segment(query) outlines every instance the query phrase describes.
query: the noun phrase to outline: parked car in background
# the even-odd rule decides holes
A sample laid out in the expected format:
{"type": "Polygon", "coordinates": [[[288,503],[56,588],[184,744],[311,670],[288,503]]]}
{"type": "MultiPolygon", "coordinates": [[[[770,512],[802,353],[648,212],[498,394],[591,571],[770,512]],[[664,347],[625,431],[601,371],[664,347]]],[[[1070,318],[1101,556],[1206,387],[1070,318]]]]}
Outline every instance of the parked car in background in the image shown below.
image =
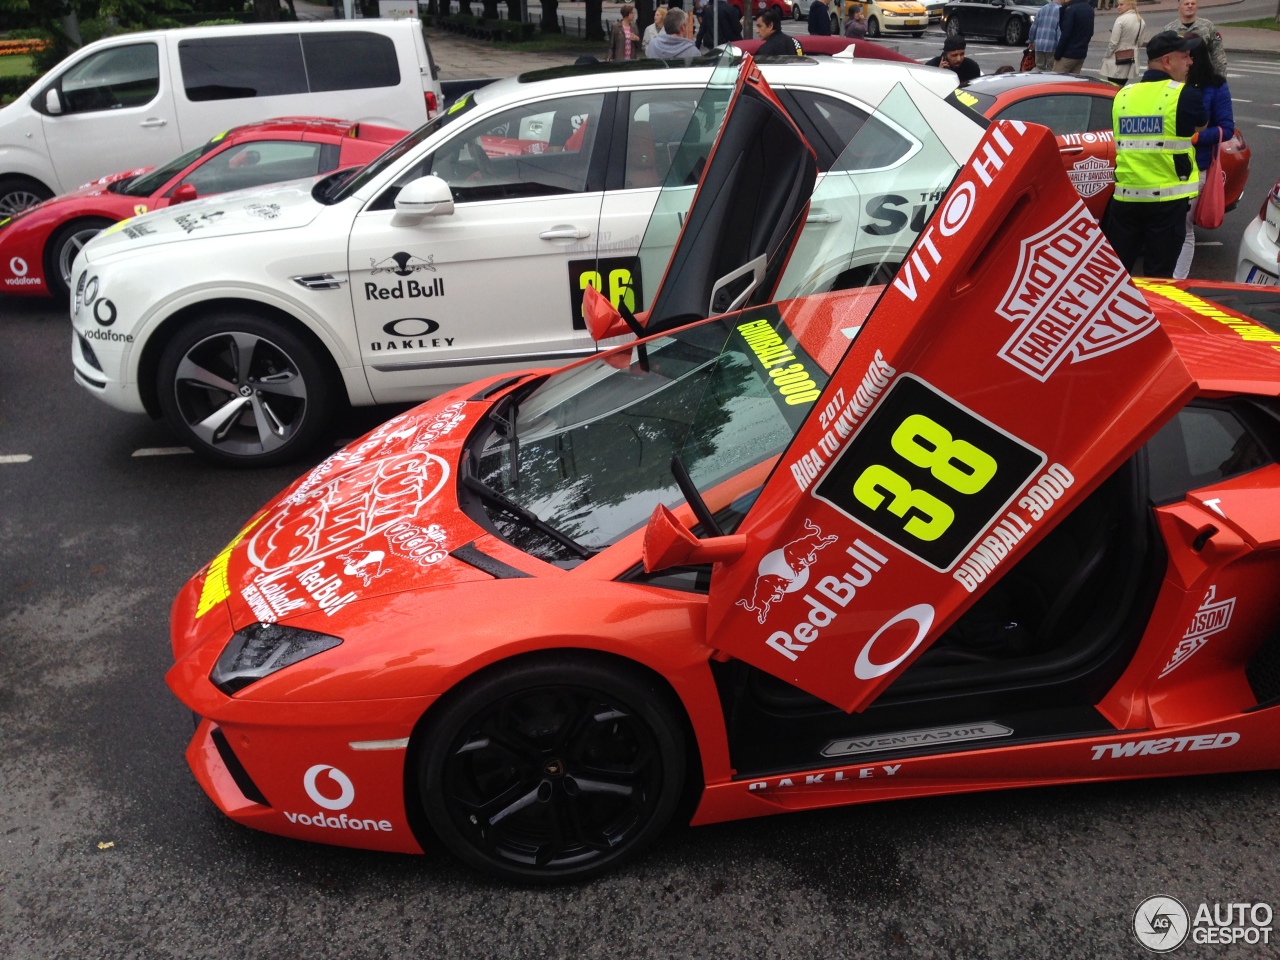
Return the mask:
{"type": "MultiPolygon", "coordinates": [[[[113,223],[200,197],[263,186],[363,166],[408,133],[404,130],[372,124],[314,118],[281,118],[230,129],[211,138],[209,142],[157,168],[144,168],[111,175],[0,220],[0,291],[11,295],[68,297],[73,259],[88,241],[113,223]]],[[[263,207],[259,214],[270,219],[271,208],[263,207]]]]}
{"type": "Polygon", "coordinates": [[[968,39],[983,38],[993,38],[1010,45],[1017,46],[1025,43],[1030,33],[1030,28],[1039,9],[1052,0],[950,0],[944,5],[943,14],[947,34],[953,36],[963,36],[968,39]]]}
{"type": "MultiPolygon", "coordinates": [[[[354,405],[422,399],[477,375],[577,359],[598,351],[580,309],[587,285],[638,311],[648,309],[671,248],[646,257],[640,245],[656,209],[674,226],[692,199],[698,172],[719,129],[728,93],[715,77],[737,74],[732,55],[721,66],[672,66],[660,61],[554,69],[508,79],[473,91],[344,183],[293,184],[146,214],[123,229],[108,229],[87,245],[76,262],[72,299],[75,377],[94,396],[123,410],[164,416],[184,443],[220,462],[256,464],[295,457],[326,428],[333,402],[343,395],[354,405]],[[217,344],[260,342],[275,374],[260,390],[288,395],[259,403],[224,376],[216,380],[191,375],[217,344]],[[109,331],[95,316],[103,299],[111,303],[109,331]],[[254,213],[263,204],[280,209],[270,220],[254,213]]],[[[947,184],[933,179],[943,156],[965,156],[983,129],[977,117],[946,102],[956,75],[911,64],[821,57],[769,63],[760,67],[815,150],[822,172],[840,164],[839,175],[818,193],[802,238],[807,277],[783,284],[788,291],[866,283],[884,264],[900,262],[947,184]]],[[[766,235],[783,221],[762,197],[742,201],[768,228],[734,224],[718,242],[766,235]]],[[[779,171],[778,190],[799,190],[793,171],[779,171]]]]}
{"type": "Polygon", "coordinates": [[[1238,251],[1236,281],[1259,285],[1280,285],[1280,181],[1277,181],[1263,202],[1256,218],[1245,228],[1238,251]]]}
{"type": "Polygon", "coordinates": [[[909,34],[915,37],[923,36],[925,29],[931,21],[929,8],[918,0],[853,0],[846,4],[846,19],[855,7],[861,6],[867,19],[867,37],[873,39],[885,35],[909,34]]]}
{"type": "Polygon", "coordinates": [[[0,218],[116,171],[155,165],[199,146],[221,130],[278,116],[340,116],[387,126],[415,129],[436,114],[441,104],[441,89],[419,19],[244,24],[122,34],[91,43],[75,52],[0,111],[0,218]]]}
{"type": "MultiPolygon", "coordinates": [[[[978,77],[952,96],[990,119],[1018,120],[1043,124],[1054,132],[1067,173],[1091,212],[1100,219],[1114,190],[1115,151],[1112,121],[1112,102],[1119,88],[1113,84],[1084,77],[1029,73],[1018,73],[978,77]]],[[[1247,184],[1251,151],[1237,127],[1238,148],[1221,150],[1227,210],[1236,207],[1247,184]]]]}

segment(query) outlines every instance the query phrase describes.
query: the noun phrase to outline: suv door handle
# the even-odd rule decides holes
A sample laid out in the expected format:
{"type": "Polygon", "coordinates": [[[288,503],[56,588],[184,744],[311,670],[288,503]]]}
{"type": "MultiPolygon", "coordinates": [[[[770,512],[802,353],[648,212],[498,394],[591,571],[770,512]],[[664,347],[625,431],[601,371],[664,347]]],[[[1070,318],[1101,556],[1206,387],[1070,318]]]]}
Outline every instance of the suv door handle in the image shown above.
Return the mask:
{"type": "Polygon", "coordinates": [[[158,118],[148,118],[140,123],[140,126],[147,128],[152,128],[165,126],[168,122],[164,119],[158,118]]]}
{"type": "Polygon", "coordinates": [[[569,239],[585,239],[591,235],[591,231],[578,228],[571,225],[558,225],[540,233],[540,238],[546,240],[569,239]]]}
{"type": "Polygon", "coordinates": [[[812,211],[808,217],[806,222],[815,223],[832,223],[839,222],[842,218],[840,214],[819,210],[817,211],[812,211]]]}

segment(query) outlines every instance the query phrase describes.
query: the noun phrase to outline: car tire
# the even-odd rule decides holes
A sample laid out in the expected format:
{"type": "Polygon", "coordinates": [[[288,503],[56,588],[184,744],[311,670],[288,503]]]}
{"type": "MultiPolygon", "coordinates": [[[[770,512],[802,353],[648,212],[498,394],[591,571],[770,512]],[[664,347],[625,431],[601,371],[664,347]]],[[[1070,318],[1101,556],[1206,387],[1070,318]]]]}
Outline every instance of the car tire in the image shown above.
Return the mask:
{"type": "Polygon", "coordinates": [[[792,12],[793,20],[797,22],[802,21],[804,18],[800,5],[792,3],[792,12]]]}
{"type": "Polygon", "coordinates": [[[0,219],[6,218],[53,197],[53,192],[36,180],[22,176],[0,177],[0,219]]]}
{"type": "Polygon", "coordinates": [[[524,657],[481,674],[431,709],[416,758],[419,794],[427,820],[443,844],[473,868],[504,880],[536,885],[583,880],[612,869],[639,853],[663,831],[678,807],[684,789],[687,753],[682,715],[671,694],[652,678],[593,654],[556,653],[524,657]]]}
{"type": "Polygon", "coordinates": [[[960,19],[958,16],[953,14],[947,21],[946,28],[946,35],[952,37],[960,37],[964,35],[960,19]]]}
{"type": "Polygon", "coordinates": [[[71,270],[76,256],[87,242],[116,221],[103,218],[85,218],[68,222],[55,231],[45,248],[44,261],[46,284],[52,296],[63,301],[69,300],[70,294],[71,270]]]}
{"type": "Polygon", "coordinates": [[[1003,39],[1005,43],[1011,46],[1021,46],[1026,38],[1027,31],[1025,23],[1019,17],[1011,17],[1006,23],[1003,35],[1003,39]]]}
{"type": "Polygon", "coordinates": [[[866,34],[867,38],[878,38],[882,35],[879,20],[873,16],[868,19],[866,34]]]}
{"type": "Polygon", "coordinates": [[[917,31],[912,34],[914,38],[922,38],[924,35],[924,31],[917,31]]]}
{"type": "Polygon", "coordinates": [[[183,326],[164,348],[158,365],[157,394],[162,412],[172,429],[198,454],[216,463],[239,466],[272,466],[294,459],[311,448],[331,421],[339,387],[321,350],[281,323],[249,313],[229,312],[207,315],[183,326]]]}

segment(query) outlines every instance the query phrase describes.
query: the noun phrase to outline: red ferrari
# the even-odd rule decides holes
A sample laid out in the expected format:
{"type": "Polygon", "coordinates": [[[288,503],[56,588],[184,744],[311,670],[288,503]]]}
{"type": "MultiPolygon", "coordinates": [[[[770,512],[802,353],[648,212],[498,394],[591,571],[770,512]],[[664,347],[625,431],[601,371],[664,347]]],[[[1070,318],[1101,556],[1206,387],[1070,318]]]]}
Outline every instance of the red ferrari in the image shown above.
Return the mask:
{"type": "Polygon", "coordinates": [[[404,136],[405,130],[349,121],[300,117],[275,119],[233,128],[163,166],[113,174],[0,220],[0,291],[11,295],[68,297],[70,271],[77,253],[92,237],[111,224],[146,212],[213,194],[257,187],[366,164],[404,136]]]}
{"type": "MultiPolygon", "coordinates": [[[[1073,184],[1091,212],[1100,219],[1114,190],[1115,150],[1112,129],[1112,102],[1119,88],[1109,82],[1074,76],[1028,73],[1016,73],[977,78],[955,93],[957,99],[991,119],[1017,120],[1047,125],[1056,136],[1061,159],[1073,184]]],[[[1236,207],[1247,183],[1251,152],[1237,127],[1236,139],[1223,146],[1221,157],[1227,211],[1236,207]]]]}
{"type": "Polygon", "coordinates": [[[522,882],[590,877],[638,853],[676,817],[699,824],[868,801],[1024,786],[1274,768],[1280,760],[1279,552],[1280,290],[1130,279],[1064,173],[1050,132],[1024,122],[993,122],[972,154],[955,160],[918,124],[916,157],[944,179],[944,197],[888,283],[770,303],[808,205],[807,190],[775,205],[762,191],[813,183],[817,164],[747,59],[739,87],[648,312],[634,318],[587,294],[593,330],[637,329],[645,337],[560,370],[537,369],[467,385],[394,418],[310,471],[260,511],[180,593],[173,606],[171,690],[200,718],[186,758],[212,802],[238,823],[290,837],[386,851],[421,852],[430,834],[476,869],[522,882]],[[766,160],[780,150],[806,165],[803,175],[773,176],[766,160]],[[780,220],[743,220],[743,209],[773,211],[780,220]],[[732,312],[708,317],[721,295],[732,312]]]}

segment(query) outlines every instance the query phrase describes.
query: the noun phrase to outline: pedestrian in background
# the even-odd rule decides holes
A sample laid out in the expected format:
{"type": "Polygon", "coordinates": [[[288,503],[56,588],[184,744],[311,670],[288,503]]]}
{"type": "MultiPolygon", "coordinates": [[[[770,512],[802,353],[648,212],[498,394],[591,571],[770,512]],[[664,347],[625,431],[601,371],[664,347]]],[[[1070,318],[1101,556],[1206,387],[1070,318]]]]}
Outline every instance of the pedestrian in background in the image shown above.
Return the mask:
{"type": "Polygon", "coordinates": [[[1105,52],[1100,72],[1102,77],[1120,87],[1131,81],[1137,81],[1142,73],[1139,63],[1139,48],[1142,44],[1145,30],[1145,21],[1136,11],[1137,0],[1119,0],[1118,7],[1121,12],[1113,24],[1109,42],[1105,52]]]}
{"type": "Polygon", "coordinates": [[[653,23],[646,27],[642,39],[641,44],[642,48],[647,50],[648,45],[662,29],[663,20],[668,9],[666,5],[660,5],[655,10],[653,23]]]}
{"type": "Polygon", "coordinates": [[[1197,35],[1207,45],[1212,61],[1214,71],[1217,75],[1226,77],[1228,69],[1227,58],[1221,37],[1212,21],[1197,16],[1198,4],[1197,0],[1180,0],[1178,7],[1179,17],[1167,24],[1163,29],[1171,30],[1181,36],[1185,36],[1189,33],[1197,35]]]}
{"type": "Polygon", "coordinates": [[[1035,57],[1035,71],[1040,72],[1049,72],[1053,70],[1054,60],[1054,53],[1060,33],[1060,17],[1062,0],[1050,0],[1036,13],[1031,33],[1030,44],[1035,57]]]}
{"type": "Polygon", "coordinates": [[[862,5],[856,5],[847,18],[844,30],[844,37],[852,39],[862,39],[866,37],[867,29],[867,19],[862,5]]]}
{"type": "Polygon", "coordinates": [[[700,20],[700,28],[694,43],[701,49],[709,49],[742,39],[741,21],[736,10],[725,0],[711,0],[703,8],[700,20]]]}
{"type": "Polygon", "coordinates": [[[1094,11],[1090,0],[1067,0],[1060,13],[1060,34],[1054,49],[1054,72],[1060,74],[1079,74],[1087,57],[1089,44],[1094,32],[1094,11]]]}
{"type": "Polygon", "coordinates": [[[1138,256],[1143,256],[1145,276],[1171,277],[1185,238],[1185,221],[1190,202],[1199,192],[1193,137],[1208,119],[1200,91],[1184,83],[1192,60],[1189,51],[1201,43],[1199,37],[1182,38],[1172,31],[1162,31],[1149,40],[1146,47],[1148,66],[1140,81],[1124,86],[1113,100],[1113,131],[1116,149],[1115,190],[1104,220],[1104,233],[1126,269],[1132,273],[1138,256]]]}
{"type": "Polygon", "coordinates": [[[700,56],[700,51],[693,41],[684,35],[686,31],[686,13],[682,8],[670,8],[664,18],[663,31],[654,38],[646,49],[646,56],[653,59],[688,59],[700,56]]]}
{"type": "MultiPolygon", "coordinates": [[[[1207,116],[1206,125],[1196,136],[1196,163],[1198,170],[1200,190],[1204,190],[1208,168],[1221,145],[1235,135],[1233,110],[1230,92],[1226,78],[1215,72],[1211,55],[1206,45],[1201,44],[1191,51],[1192,62],[1187,75],[1187,84],[1200,92],[1207,116]]],[[[1186,219],[1186,236],[1172,276],[1177,279],[1185,279],[1189,274],[1194,256],[1196,239],[1194,217],[1200,198],[1198,194],[1191,202],[1186,219]]]]}
{"type": "Polygon", "coordinates": [[[635,15],[635,9],[632,4],[626,3],[620,9],[620,20],[614,23],[611,36],[610,61],[627,61],[637,58],[639,49],[640,37],[635,31],[634,25],[635,15]]]}
{"type": "Polygon", "coordinates": [[[816,36],[827,36],[831,34],[831,19],[826,0],[813,0],[808,10],[808,34],[816,36]]]}

